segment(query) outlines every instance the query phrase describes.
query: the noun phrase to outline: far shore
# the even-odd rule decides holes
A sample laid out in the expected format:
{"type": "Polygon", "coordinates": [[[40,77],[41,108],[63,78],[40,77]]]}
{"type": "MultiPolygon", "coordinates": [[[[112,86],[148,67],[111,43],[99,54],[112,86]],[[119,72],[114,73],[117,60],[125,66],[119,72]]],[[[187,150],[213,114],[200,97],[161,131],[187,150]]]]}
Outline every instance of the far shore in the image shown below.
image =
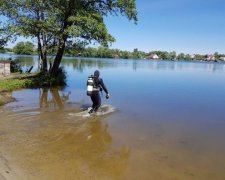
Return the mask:
{"type": "MultiPolygon", "coordinates": [[[[225,63],[225,57],[221,58],[209,58],[209,59],[204,57],[200,58],[181,59],[176,58],[172,59],[161,59],[160,57],[156,58],[153,58],[146,55],[138,58],[135,58],[131,56],[126,58],[122,56],[116,55],[112,56],[114,57],[106,56],[102,57],[96,56],[90,56],[74,55],[70,55],[66,54],[62,57],[64,58],[68,57],[81,58],[83,59],[88,58],[111,59],[116,59],[133,60],[151,60],[168,61],[175,61],[177,62],[181,61],[194,62],[214,62],[225,63]]],[[[17,54],[10,52],[6,52],[4,53],[0,53],[0,55],[9,55],[6,57],[0,57],[0,59],[5,59],[14,58],[12,55],[15,55],[15,59],[16,59],[16,56],[37,56],[38,58],[38,54],[28,54],[30,55],[22,54],[17,54]]],[[[53,54],[49,54],[48,58],[52,58],[53,54]]]]}

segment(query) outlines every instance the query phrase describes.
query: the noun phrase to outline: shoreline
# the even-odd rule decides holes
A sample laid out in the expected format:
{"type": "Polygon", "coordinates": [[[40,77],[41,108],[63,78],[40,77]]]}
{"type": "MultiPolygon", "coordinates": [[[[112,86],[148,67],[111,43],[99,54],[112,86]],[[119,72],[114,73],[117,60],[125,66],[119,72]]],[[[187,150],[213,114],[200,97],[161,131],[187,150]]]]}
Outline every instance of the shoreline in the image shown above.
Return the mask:
{"type": "MultiPolygon", "coordinates": [[[[0,106],[2,106],[8,103],[13,102],[16,100],[13,96],[12,98],[12,91],[21,88],[19,87],[20,86],[16,87],[11,90],[7,89],[7,87],[0,87],[0,106]]],[[[35,76],[35,74],[23,74],[15,73],[11,73],[10,75],[3,77],[5,76],[0,76],[0,81],[2,82],[6,82],[10,80],[18,80],[31,77],[35,76]]]]}
{"type": "Polygon", "coordinates": [[[4,105],[11,102],[14,102],[16,99],[13,97],[12,96],[11,92],[0,92],[1,93],[0,96],[0,106],[4,105]]]}

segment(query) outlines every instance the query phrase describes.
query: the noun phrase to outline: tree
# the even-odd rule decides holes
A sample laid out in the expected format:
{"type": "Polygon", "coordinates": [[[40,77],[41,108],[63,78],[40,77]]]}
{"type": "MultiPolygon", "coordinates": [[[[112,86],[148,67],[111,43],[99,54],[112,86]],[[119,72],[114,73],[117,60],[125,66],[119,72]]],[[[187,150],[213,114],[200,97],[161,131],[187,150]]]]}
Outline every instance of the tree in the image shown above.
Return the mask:
{"type": "Polygon", "coordinates": [[[184,53],[180,53],[179,55],[178,53],[177,59],[180,60],[185,60],[185,54],[184,53]]]}
{"type": "Polygon", "coordinates": [[[195,54],[194,57],[195,60],[204,60],[206,58],[205,55],[195,54]]]}
{"type": "Polygon", "coordinates": [[[171,60],[175,60],[176,58],[176,52],[174,51],[170,52],[169,55],[171,60]]]}
{"type": "Polygon", "coordinates": [[[34,50],[34,45],[30,42],[20,42],[18,43],[14,46],[13,51],[17,54],[22,54],[29,55],[33,54],[34,50]]]}
{"type": "Polygon", "coordinates": [[[4,47],[7,43],[10,37],[9,31],[8,31],[7,27],[4,26],[2,22],[0,22],[0,49],[3,49],[4,47]]]}
{"type": "Polygon", "coordinates": [[[38,48],[42,62],[42,72],[48,72],[48,65],[47,58],[48,50],[53,48],[55,51],[55,55],[53,65],[50,72],[53,75],[57,74],[65,48],[68,45],[76,46],[77,43],[84,42],[89,43],[96,42],[106,47],[110,42],[114,42],[115,40],[108,32],[103,17],[110,15],[116,15],[119,13],[131,20],[137,21],[137,14],[135,0],[37,0],[0,0],[0,13],[8,18],[9,25],[15,34],[38,39],[37,40],[38,48]]]}
{"type": "Polygon", "coordinates": [[[215,52],[214,55],[215,59],[218,60],[220,59],[220,56],[218,52],[215,52]]]}
{"type": "Polygon", "coordinates": [[[139,51],[138,48],[135,48],[133,51],[133,58],[136,59],[141,59],[143,56],[143,52],[139,51]]]}
{"type": "Polygon", "coordinates": [[[6,41],[4,37],[0,37],[0,49],[2,49],[5,45],[7,41],[6,41]]]}
{"type": "Polygon", "coordinates": [[[192,60],[192,58],[190,54],[186,54],[184,58],[186,60],[192,60]]]}

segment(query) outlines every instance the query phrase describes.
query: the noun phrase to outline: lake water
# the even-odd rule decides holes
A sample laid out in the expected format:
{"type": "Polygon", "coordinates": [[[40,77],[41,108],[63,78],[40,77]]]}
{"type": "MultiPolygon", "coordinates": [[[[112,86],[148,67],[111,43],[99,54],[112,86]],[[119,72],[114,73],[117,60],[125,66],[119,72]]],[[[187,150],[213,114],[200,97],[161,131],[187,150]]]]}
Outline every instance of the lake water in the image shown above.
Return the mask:
{"type": "MultiPolygon", "coordinates": [[[[16,174],[17,179],[82,179],[111,180],[109,179],[145,180],[204,180],[208,179],[219,180],[225,179],[225,87],[225,63],[163,61],[108,59],[77,59],[68,57],[63,60],[62,64],[67,72],[68,86],[63,89],[26,89],[12,92],[12,96],[16,98],[16,102],[10,103],[0,108],[1,115],[0,120],[0,157],[4,158],[8,166],[7,175],[16,174]],[[91,100],[86,94],[86,80],[96,69],[100,70],[101,76],[110,93],[110,99],[106,100],[104,94],[102,98],[102,105],[109,105],[116,110],[108,115],[85,117],[75,115],[80,112],[82,107],[91,106],[91,100]]],[[[34,65],[37,70],[37,57],[20,57],[24,70],[34,65]]]]}

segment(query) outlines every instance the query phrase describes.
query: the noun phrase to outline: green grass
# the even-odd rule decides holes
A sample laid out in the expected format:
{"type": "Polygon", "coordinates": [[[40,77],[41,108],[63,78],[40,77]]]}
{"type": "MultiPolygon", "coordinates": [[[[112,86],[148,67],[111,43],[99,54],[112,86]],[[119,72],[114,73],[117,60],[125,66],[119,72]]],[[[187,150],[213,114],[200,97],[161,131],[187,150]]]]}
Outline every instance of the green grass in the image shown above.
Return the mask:
{"type": "Polygon", "coordinates": [[[29,86],[31,79],[7,79],[5,80],[1,80],[0,83],[0,92],[5,91],[12,91],[18,89],[26,88],[29,87],[29,86]]]}
{"type": "Polygon", "coordinates": [[[65,71],[64,73],[63,71],[59,73],[58,76],[54,76],[54,77],[47,73],[45,74],[38,73],[38,74],[30,76],[20,77],[8,79],[0,80],[0,92],[7,91],[11,91],[24,88],[37,88],[44,87],[61,86],[65,86],[66,84],[66,78],[65,71]]]}
{"type": "MultiPolygon", "coordinates": [[[[15,90],[27,88],[38,88],[45,87],[62,86],[62,87],[66,85],[66,73],[62,71],[57,75],[59,76],[54,76],[54,77],[47,73],[45,74],[40,74],[42,73],[32,75],[30,76],[16,77],[8,79],[4,79],[0,80],[0,93],[3,92],[9,92],[15,90]]],[[[0,98],[0,106],[1,106],[8,102],[4,102],[3,97],[3,99],[1,99],[1,95],[0,98]]]]}

